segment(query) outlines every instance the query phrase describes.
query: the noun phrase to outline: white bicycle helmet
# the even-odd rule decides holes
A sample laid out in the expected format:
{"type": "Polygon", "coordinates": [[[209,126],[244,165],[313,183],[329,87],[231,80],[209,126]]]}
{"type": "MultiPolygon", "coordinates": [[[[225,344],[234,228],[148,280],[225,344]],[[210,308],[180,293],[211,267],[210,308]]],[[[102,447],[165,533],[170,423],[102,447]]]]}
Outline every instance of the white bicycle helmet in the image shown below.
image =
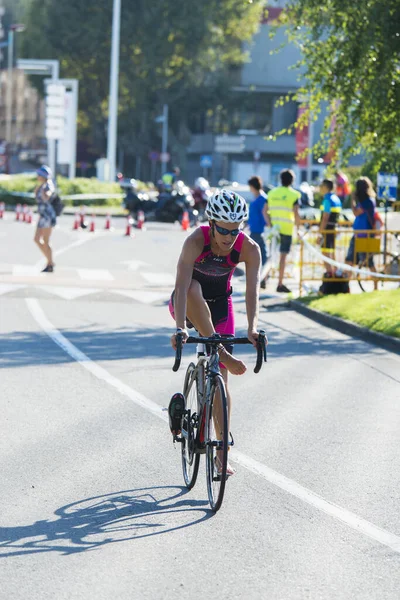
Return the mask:
{"type": "Polygon", "coordinates": [[[234,192],[223,189],[216,191],[207,203],[206,214],[209,220],[221,221],[231,223],[237,223],[241,222],[247,218],[248,214],[246,201],[241,196],[234,192]]]}

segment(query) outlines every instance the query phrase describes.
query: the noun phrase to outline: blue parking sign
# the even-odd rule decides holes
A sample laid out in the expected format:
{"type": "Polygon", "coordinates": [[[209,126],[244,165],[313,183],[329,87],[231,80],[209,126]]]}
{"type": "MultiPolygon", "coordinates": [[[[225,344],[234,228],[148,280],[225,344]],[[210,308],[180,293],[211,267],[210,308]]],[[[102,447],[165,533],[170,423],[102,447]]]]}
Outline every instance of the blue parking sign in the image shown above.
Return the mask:
{"type": "Polygon", "coordinates": [[[397,194],[398,178],[397,174],[378,173],[377,180],[378,194],[377,192],[378,199],[391,200],[396,200],[397,194]]]}
{"type": "Polygon", "coordinates": [[[200,158],[200,167],[205,168],[211,168],[213,163],[211,155],[202,155],[200,158]]]}

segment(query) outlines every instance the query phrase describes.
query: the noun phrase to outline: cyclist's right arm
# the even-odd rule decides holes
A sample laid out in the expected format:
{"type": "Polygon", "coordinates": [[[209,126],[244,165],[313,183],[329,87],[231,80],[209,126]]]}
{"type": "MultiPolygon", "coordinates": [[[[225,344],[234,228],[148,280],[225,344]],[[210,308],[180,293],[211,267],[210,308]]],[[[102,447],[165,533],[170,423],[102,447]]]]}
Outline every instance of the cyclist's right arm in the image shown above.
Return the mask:
{"type": "MultiPolygon", "coordinates": [[[[193,268],[196,258],[201,254],[204,244],[204,239],[202,231],[199,227],[187,238],[184,244],[178,261],[175,287],[174,302],[174,310],[177,330],[182,330],[183,336],[184,343],[188,336],[186,328],[187,295],[192,280],[193,268]]],[[[173,347],[175,347],[175,334],[172,340],[173,347]]]]}

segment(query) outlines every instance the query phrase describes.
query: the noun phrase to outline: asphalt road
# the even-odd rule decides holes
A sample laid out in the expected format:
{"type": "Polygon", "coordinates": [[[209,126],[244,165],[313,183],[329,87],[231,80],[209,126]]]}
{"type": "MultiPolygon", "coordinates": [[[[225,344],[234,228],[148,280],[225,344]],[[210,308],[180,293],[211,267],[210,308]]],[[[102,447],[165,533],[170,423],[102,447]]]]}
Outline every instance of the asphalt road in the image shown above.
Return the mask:
{"type": "MultiPolygon", "coordinates": [[[[180,372],[173,374],[169,337],[173,324],[166,305],[173,284],[175,264],[185,234],[176,226],[152,224],[133,239],[123,237],[121,220],[113,232],[72,232],[70,218],[62,218],[53,238],[57,267],[54,274],[40,274],[41,256],[32,242],[34,228],[8,218],[0,223],[0,310],[1,389],[0,452],[1,477],[0,544],[0,598],[5,600],[122,599],[216,598],[286,600],[355,599],[398,600],[400,585],[400,524],[398,494],[400,486],[400,357],[325,328],[276,303],[269,292],[263,296],[260,322],[269,334],[269,361],[258,376],[251,372],[255,357],[251,350],[239,350],[250,368],[243,377],[231,379],[236,475],[229,480],[222,510],[214,517],[208,507],[203,464],[195,490],[186,493],[181,475],[179,447],[174,449],[162,409],[183,383],[184,368],[191,358],[188,348],[180,372]]],[[[238,331],[246,329],[243,283],[238,279],[235,298],[238,331]]]]}

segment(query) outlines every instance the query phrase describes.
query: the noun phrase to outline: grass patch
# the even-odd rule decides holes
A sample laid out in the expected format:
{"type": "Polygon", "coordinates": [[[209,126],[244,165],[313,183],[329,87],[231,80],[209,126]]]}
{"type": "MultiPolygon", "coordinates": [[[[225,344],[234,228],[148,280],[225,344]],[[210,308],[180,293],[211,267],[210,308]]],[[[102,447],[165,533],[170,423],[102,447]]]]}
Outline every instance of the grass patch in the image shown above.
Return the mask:
{"type": "Polygon", "coordinates": [[[300,301],[310,307],[329,314],[351,321],[375,331],[398,338],[400,338],[400,288],[395,290],[374,292],[354,295],[346,294],[331,295],[320,298],[311,297],[300,299],[300,301]]]}

